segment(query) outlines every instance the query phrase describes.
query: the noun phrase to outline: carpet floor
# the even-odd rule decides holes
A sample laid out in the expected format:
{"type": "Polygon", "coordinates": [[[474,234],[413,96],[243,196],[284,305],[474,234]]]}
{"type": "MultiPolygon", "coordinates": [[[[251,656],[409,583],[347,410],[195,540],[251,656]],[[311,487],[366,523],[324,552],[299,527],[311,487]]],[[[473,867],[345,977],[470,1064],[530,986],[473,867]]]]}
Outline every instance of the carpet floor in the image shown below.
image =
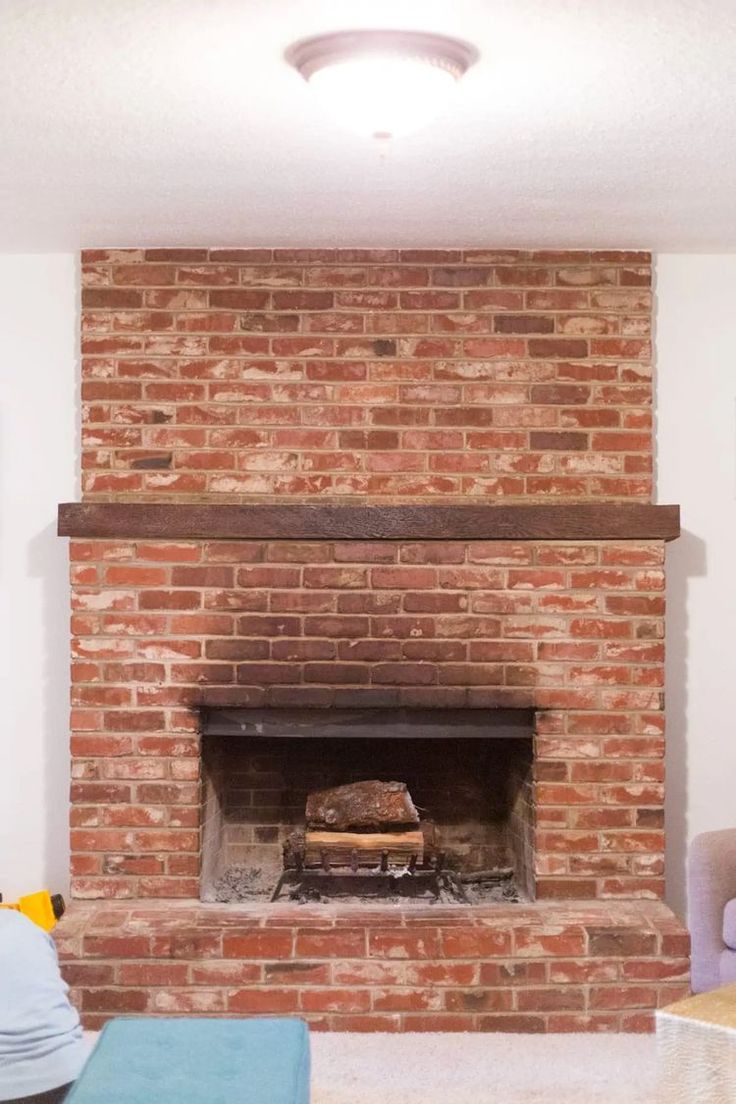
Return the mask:
{"type": "Polygon", "coordinates": [[[408,1034],[312,1034],[312,1104],[655,1104],[657,1098],[656,1075],[656,1043],[653,1036],[620,1035],[408,1034]]]}
{"type": "MultiPolygon", "coordinates": [[[[421,1033],[417,1034],[313,1033],[311,1037],[312,1073],[312,1104],[657,1104],[656,1042],[654,1036],[570,1034],[554,1035],[421,1033]]],[[[98,1033],[85,1032],[91,1049],[98,1033]]]]}

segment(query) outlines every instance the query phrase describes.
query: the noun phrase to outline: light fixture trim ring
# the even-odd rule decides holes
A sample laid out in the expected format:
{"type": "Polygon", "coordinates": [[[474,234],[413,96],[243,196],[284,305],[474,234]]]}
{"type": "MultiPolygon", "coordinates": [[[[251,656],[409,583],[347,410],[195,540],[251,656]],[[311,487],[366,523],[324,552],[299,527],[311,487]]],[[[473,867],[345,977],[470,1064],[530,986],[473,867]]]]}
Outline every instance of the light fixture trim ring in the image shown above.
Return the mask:
{"type": "Polygon", "coordinates": [[[307,81],[319,70],[341,62],[378,55],[395,55],[402,58],[415,58],[444,69],[458,80],[479,58],[479,51],[468,42],[447,36],[428,32],[397,30],[354,30],[317,35],[297,41],[288,48],[285,54],[286,59],[307,81]]]}

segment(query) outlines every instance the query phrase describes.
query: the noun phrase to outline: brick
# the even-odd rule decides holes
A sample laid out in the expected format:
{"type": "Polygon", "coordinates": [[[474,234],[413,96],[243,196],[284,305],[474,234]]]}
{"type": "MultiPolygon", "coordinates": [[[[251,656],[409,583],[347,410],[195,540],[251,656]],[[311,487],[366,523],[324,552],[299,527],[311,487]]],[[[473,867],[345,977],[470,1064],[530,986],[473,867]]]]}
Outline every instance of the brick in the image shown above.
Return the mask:
{"type": "Polygon", "coordinates": [[[318,682],[326,685],[349,684],[367,684],[371,677],[371,672],[359,663],[306,663],[303,670],[304,682],[318,682]]]}
{"type": "Polygon", "coordinates": [[[84,937],[84,954],[91,957],[116,958],[146,958],[150,952],[150,942],[148,936],[119,935],[98,936],[88,935],[84,937]]]}
{"type": "Polygon", "coordinates": [[[164,713],[154,711],[121,711],[107,711],[104,716],[104,723],[106,728],[111,731],[136,732],[145,732],[160,731],[165,725],[164,713]]]}
{"type": "Polygon", "coordinates": [[[300,1008],[300,989],[272,988],[264,989],[250,988],[229,991],[227,995],[227,1007],[229,1011],[241,1013],[273,1014],[295,1012],[300,1008]]]}
{"type": "MultiPolygon", "coordinates": [[[[474,1017],[470,1014],[460,1014],[456,1012],[447,1014],[433,1013],[422,1013],[414,1014],[408,1013],[403,1016],[403,1030],[410,1032],[464,1032],[472,1030],[474,1026],[474,1017]]],[[[523,1030],[520,1025],[514,1030],[523,1030]]]]}
{"type": "Polygon", "coordinates": [[[226,1001],[224,993],[214,990],[199,989],[179,990],[168,989],[153,993],[150,1001],[152,1010],[156,1013],[197,1013],[204,1014],[223,1013],[226,1009],[226,1001]]]}
{"type": "Polygon", "coordinates": [[[589,1008],[594,1009],[611,1009],[652,1008],[656,1003],[656,990],[651,987],[627,985],[612,985],[608,986],[592,986],[589,993],[589,1008]]]}
{"type": "Polygon", "coordinates": [[[328,985],[331,980],[329,964],[323,964],[306,961],[294,961],[290,962],[282,962],[268,963],[263,967],[264,982],[279,985],[293,984],[306,985],[328,985]]]}
{"type": "Polygon", "coordinates": [[[405,590],[410,589],[414,590],[433,587],[437,585],[437,572],[433,567],[411,566],[398,566],[394,567],[374,567],[371,572],[371,586],[379,588],[388,588],[405,590]]]}
{"type": "Polygon", "coordinates": [[[684,931],[664,931],[661,936],[661,950],[662,954],[667,955],[687,956],[690,951],[690,938],[688,933],[684,931]]]}
{"type": "Polygon", "coordinates": [[[84,309],[123,310],[129,310],[142,306],[143,298],[142,292],[132,288],[108,287],[84,287],[82,291],[82,305],[84,309]]]}
{"type": "Polygon", "coordinates": [[[119,984],[125,986],[141,986],[149,988],[156,986],[179,986],[187,984],[189,969],[188,964],[182,963],[149,962],[131,963],[123,962],[117,969],[117,979],[119,984]]]}
{"type": "Polygon", "coordinates": [[[635,956],[639,957],[651,955],[656,953],[657,938],[655,932],[638,931],[622,929],[609,929],[589,928],[588,933],[590,954],[603,957],[635,956]]]}
{"type": "MultiPolygon", "coordinates": [[[[534,357],[547,358],[572,358],[588,356],[588,343],[585,339],[563,338],[533,338],[528,341],[529,355],[534,357]]],[[[590,352],[596,355],[592,347],[590,352]]],[[[597,343],[593,342],[592,346],[597,343]]],[[[598,355],[606,355],[602,353],[598,355]]]]}
{"type": "Polygon", "coordinates": [[[222,937],[219,933],[201,932],[185,929],[175,930],[168,934],[152,937],[152,953],[158,957],[164,957],[178,960],[220,958],[222,951],[222,937]]]}
{"type": "Polygon", "coordinates": [[[598,884],[594,879],[572,878],[543,878],[537,884],[537,900],[545,901],[556,900],[593,900],[598,895],[598,884]]]}
{"type": "Polygon", "coordinates": [[[290,930],[256,930],[246,931],[230,934],[226,929],[223,939],[223,954],[224,958],[288,959],[292,957],[294,942],[294,933],[290,930]]]}
{"type": "Polygon", "coordinates": [[[150,610],[166,609],[175,610],[191,610],[199,608],[201,603],[201,596],[197,591],[177,590],[157,590],[153,589],[139,593],[139,608],[150,610]]]}
{"type": "Polygon", "coordinates": [[[602,432],[591,435],[591,448],[596,451],[605,451],[610,450],[619,452],[628,451],[649,451],[651,447],[651,439],[650,434],[630,432],[602,432]]]}
{"type": "Polygon", "coordinates": [[[554,318],[548,315],[520,314],[503,314],[494,316],[494,332],[505,334],[541,334],[554,332],[555,327],[554,318]]]}
{"type": "Polygon", "coordinates": [[[165,285],[174,283],[175,270],[172,265],[160,264],[120,264],[114,266],[112,270],[113,282],[118,285],[165,285]]]}
{"type": "Polygon", "coordinates": [[[515,953],[520,956],[549,956],[572,957],[585,955],[585,933],[582,928],[572,927],[552,930],[548,930],[541,928],[520,928],[514,932],[515,953]]]}
{"type": "Polygon", "coordinates": [[[398,929],[379,929],[368,932],[368,957],[408,960],[435,958],[439,956],[440,942],[440,933],[435,929],[427,929],[417,933],[398,929]]]}
{"type": "Polygon", "coordinates": [[[72,963],[62,963],[62,974],[67,984],[73,987],[92,986],[96,987],[109,985],[113,984],[115,967],[111,964],[76,962],[72,963]]]}
{"type": "Polygon", "coordinates": [[[118,1014],[142,1013],[148,1009],[149,1001],[149,995],[147,990],[126,988],[127,989],[88,989],[84,992],[82,1006],[84,1012],[104,1011],[108,1013],[112,1012],[118,1014]]]}
{"type": "Polygon", "coordinates": [[[511,991],[499,989],[486,989],[477,987],[467,990],[449,990],[445,997],[445,1004],[448,1011],[475,1012],[507,1012],[512,1009],[513,999],[511,991]]]}
{"type": "Polygon", "coordinates": [[[582,451],[588,448],[588,434],[571,431],[535,431],[530,433],[529,443],[531,448],[543,451],[582,451]]]}
{"type": "Polygon", "coordinates": [[[270,565],[266,566],[244,566],[238,570],[236,581],[239,587],[269,588],[298,587],[300,580],[301,571],[298,567],[270,565]]]}
{"type": "Polygon", "coordinates": [[[373,1008],[377,1011],[386,1012],[425,1011],[443,1011],[443,997],[440,992],[426,989],[404,989],[392,988],[372,991],[373,1008]]]}
{"type": "Polygon", "coordinates": [[[366,935],[362,929],[339,929],[317,930],[303,929],[297,932],[295,950],[296,956],[319,959],[325,958],[332,959],[363,958],[366,953],[366,935]]]}
{"type": "Polygon", "coordinates": [[[520,1012],[580,1011],[586,1007],[586,992],[581,988],[567,985],[563,987],[557,986],[553,988],[521,988],[517,995],[517,1007],[520,1012]]]}
{"type": "Polygon", "coordinates": [[[128,755],[133,751],[132,739],[128,736],[106,736],[102,735],[86,736],[72,734],[71,745],[72,754],[76,757],[110,757],[128,755]]]}
{"type": "Polygon", "coordinates": [[[532,404],[555,405],[567,406],[575,404],[586,404],[590,398],[590,389],[583,385],[563,383],[555,384],[541,384],[530,388],[530,396],[532,404]]]}
{"type": "Polygon", "coordinates": [[[370,1011],[372,1006],[370,990],[342,990],[334,988],[326,989],[304,989],[301,995],[301,1006],[304,1011],[312,1012],[360,1013],[370,1011]]]}
{"type": "Polygon", "coordinates": [[[444,955],[448,958],[484,958],[501,956],[511,952],[511,935],[509,931],[479,928],[446,928],[441,931],[442,944],[444,955]]]}
{"type": "Polygon", "coordinates": [[[631,722],[628,716],[611,713],[600,714],[592,713],[573,715],[568,720],[568,733],[576,735],[598,734],[602,735],[625,734],[630,731],[631,722]]]}
{"type": "Polygon", "coordinates": [[[549,981],[558,985],[564,985],[570,983],[606,982],[618,980],[620,969],[618,963],[606,960],[588,959],[584,960],[560,961],[554,960],[549,963],[549,981]]]}
{"type": "Polygon", "coordinates": [[[144,253],[144,259],[147,261],[167,261],[179,263],[190,262],[199,262],[208,260],[208,253],[206,249],[193,248],[157,248],[155,249],[146,249],[144,253]]]}
{"type": "Polygon", "coordinates": [[[350,638],[364,636],[368,634],[370,626],[370,621],[366,616],[306,616],[304,620],[304,636],[316,636],[332,638],[350,638]]]}
{"type": "Polygon", "coordinates": [[[569,627],[570,635],[575,637],[609,639],[629,638],[632,634],[632,623],[628,621],[617,620],[612,618],[577,618],[572,620],[569,627]]]}
{"type": "Polygon", "coordinates": [[[368,584],[368,572],[365,567],[305,566],[303,574],[303,584],[306,588],[335,589],[365,589],[368,584]]]}

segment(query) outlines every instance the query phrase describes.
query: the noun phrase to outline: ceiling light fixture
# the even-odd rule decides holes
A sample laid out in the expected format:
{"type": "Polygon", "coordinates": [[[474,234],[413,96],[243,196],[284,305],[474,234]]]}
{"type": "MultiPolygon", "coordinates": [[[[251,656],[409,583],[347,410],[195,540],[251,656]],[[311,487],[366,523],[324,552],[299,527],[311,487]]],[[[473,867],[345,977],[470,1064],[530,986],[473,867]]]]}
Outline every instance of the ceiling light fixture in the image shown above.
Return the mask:
{"type": "Polygon", "coordinates": [[[340,32],[312,37],[293,44],[286,52],[286,59],[320,96],[331,112],[352,129],[379,139],[385,139],[415,130],[426,124],[441,111],[458,81],[479,56],[474,46],[460,40],[426,32],[382,30],[340,32]]]}

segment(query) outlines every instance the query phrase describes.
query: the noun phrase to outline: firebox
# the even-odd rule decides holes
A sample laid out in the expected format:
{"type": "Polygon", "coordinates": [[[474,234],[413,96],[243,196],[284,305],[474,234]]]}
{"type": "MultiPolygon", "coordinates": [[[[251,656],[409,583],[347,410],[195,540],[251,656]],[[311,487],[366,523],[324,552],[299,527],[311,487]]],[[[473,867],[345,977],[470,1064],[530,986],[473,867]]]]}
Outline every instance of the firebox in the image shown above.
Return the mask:
{"type": "Polygon", "coordinates": [[[201,897],[205,901],[372,899],[376,897],[397,902],[439,900],[470,904],[534,899],[533,818],[533,710],[427,709],[209,709],[202,713],[202,750],[204,793],[201,897]]]}

